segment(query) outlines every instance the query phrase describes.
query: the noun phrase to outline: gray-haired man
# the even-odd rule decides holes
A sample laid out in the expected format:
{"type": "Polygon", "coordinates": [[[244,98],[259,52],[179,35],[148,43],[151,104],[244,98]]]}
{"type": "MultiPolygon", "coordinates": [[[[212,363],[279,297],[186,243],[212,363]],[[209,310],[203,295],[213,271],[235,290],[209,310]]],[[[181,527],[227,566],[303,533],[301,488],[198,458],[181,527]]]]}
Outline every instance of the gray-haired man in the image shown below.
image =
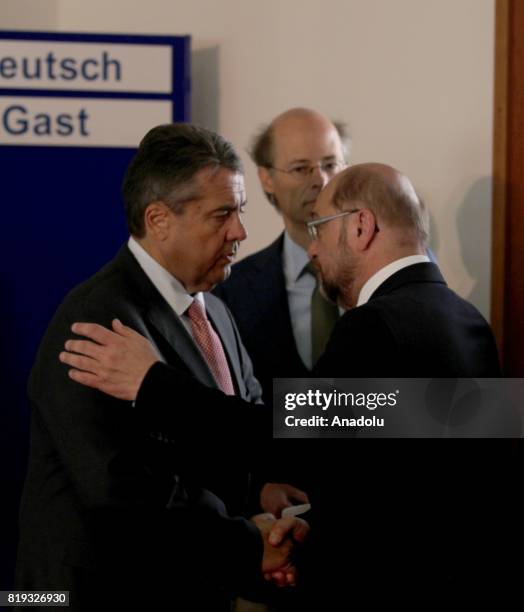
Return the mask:
{"type": "Polygon", "coordinates": [[[188,125],[172,124],[156,127],[145,136],[128,170],[122,187],[131,237],[112,262],[69,294],[54,317],[41,344],[28,389],[33,406],[31,452],[21,509],[17,588],[25,590],[68,590],[72,610],[121,609],[129,606],[159,609],[169,600],[181,608],[217,609],[228,606],[229,596],[260,587],[264,573],[279,584],[294,582],[294,570],[290,562],[291,537],[278,548],[269,543],[271,534],[279,539],[286,534],[301,540],[308,526],[298,519],[276,521],[271,515],[258,515],[249,520],[242,518],[248,476],[241,448],[243,435],[252,440],[264,422],[264,408],[257,409],[261,391],[231,315],[218,298],[206,293],[227,276],[240,241],[247,237],[240,217],[246,200],[241,162],[229,142],[214,133],[188,125]],[[220,414],[213,405],[197,406],[189,393],[173,395],[173,410],[163,411],[157,400],[140,409],[75,384],[55,357],[69,335],[72,322],[84,319],[107,325],[115,315],[153,342],[162,360],[178,367],[204,385],[255,403],[252,410],[239,409],[220,414]],[[236,461],[227,460],[232,451],[238,454],[236,461]]]}

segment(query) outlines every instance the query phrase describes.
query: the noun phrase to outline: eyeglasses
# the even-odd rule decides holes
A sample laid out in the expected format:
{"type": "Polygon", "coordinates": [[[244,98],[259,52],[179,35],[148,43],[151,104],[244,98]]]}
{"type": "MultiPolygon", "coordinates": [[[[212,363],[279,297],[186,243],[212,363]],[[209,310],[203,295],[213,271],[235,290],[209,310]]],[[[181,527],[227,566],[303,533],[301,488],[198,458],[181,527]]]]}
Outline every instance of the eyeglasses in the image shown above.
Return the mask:
{"type": "Polygon", "coordinates": [[[333,176],[346,167],[346,162],[342,161],[326,161],[318,164],[301,164],[288,169],[283,169],[272,166],[266,166],[266,168],[285,173],[298,180],[304,180],[311,176],[314,170],[318,168],[325,174],[329,176],[333,176]]]}
{"type": "Polygon", "coordinates": [[[362,209],[356,209],[348,210],[337,214],[318,218],[308,222],[306,224],[309,235],[312,240],[318,240],[318,231],[317,227],[322,224],[338,218],[341,218],[359,211],[362,209]]]}

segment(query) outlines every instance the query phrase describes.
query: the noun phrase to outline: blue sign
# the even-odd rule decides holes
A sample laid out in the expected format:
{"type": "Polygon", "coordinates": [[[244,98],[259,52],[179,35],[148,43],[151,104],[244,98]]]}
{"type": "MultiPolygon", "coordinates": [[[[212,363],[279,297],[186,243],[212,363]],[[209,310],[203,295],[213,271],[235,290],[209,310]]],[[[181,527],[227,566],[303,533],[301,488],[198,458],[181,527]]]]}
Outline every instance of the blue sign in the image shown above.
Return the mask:
{"type": "Polygon", "coordinates": [[[0,419],[0,457],[4,526],[0,532],[0,589],[12,586],[18,503],[25,470],[28,441],[29,404],[26,398],[26,384],[39,342],[53,314],[67,292],[92,274],[114,255],[127,236],[120,191],[123,174],[143,135],[155,125],[176,121],[188,121],[190,96],[189,75],[190,37],[44,33],[40,32],[0,32],[0,170],[2,178],[2,228],[3,262],[1,280],[4,296],[0,305],[4,331],[2,335],[3,403],[0,419]]]}

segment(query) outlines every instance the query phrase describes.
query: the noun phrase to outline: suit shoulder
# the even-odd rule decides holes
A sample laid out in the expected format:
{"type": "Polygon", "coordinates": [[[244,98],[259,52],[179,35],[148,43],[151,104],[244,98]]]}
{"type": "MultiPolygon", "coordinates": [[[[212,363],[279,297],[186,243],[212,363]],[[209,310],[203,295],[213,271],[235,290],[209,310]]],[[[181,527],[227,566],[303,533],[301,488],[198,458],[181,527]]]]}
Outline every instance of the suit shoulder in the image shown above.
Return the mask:
{"type": "Polygon", "coordinates": [[[475,306],[460,296],[445,284],[439,283],[415,283],[411,285],[373,299],[368,303],[371,308],[380,313],[385,320],[405,321],[413,323],[411,316],[416,320],[429,320],[438,317],[450,318],[456,316],[463,316],[487,325],[487,321],[475,306]]]}
{"type": "Polygon", "coordinates": [[[123,316],[119,311],[119,305],[129,304],[131,291],[126,285],[125,279],[119,265],[113,260],[105,265],[91,277],[76,286],[66,294],[50,322],[44,340],[55,330],[69,328],[70,323],[83,319],[79,317],[89,317],[89,321],[106,324],[116,316],[123,316]]]}
{"type": "Polygon", "coordinates": [[[65,316],[69,313],[105,311],[110,304],[113,308],[117,304],[129,301],[129,295],[130,291],[126,284],[120,271],[110,263],[106,265],[91,277],[76,286],[66,294],[58,309],[54,318],[55,319],[65,316]]]}

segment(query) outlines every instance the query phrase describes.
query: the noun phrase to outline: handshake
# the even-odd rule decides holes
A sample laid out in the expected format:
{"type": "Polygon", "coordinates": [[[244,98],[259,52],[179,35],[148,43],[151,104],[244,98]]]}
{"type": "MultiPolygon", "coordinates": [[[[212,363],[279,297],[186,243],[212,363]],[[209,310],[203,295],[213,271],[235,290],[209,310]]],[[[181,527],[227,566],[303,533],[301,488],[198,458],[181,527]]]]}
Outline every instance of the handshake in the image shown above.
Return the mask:
{"type": "Polygon", "coordinates": [[[287,507],[291,506],[291,500],[307,502],[307,496],[301,491],[289,485],[268,483],[264,487],[261,496],[262,507],[267,512],[253,516],[251,520],[260,530],[263,540],[262,572],[265,579],[280,587],[295,586],[297,577],[297,570],[291,558],[292,553],[295,547],[306,539],[310,528],[306,521],[295,516],[281,516],[282,510],[287,507]]]}

